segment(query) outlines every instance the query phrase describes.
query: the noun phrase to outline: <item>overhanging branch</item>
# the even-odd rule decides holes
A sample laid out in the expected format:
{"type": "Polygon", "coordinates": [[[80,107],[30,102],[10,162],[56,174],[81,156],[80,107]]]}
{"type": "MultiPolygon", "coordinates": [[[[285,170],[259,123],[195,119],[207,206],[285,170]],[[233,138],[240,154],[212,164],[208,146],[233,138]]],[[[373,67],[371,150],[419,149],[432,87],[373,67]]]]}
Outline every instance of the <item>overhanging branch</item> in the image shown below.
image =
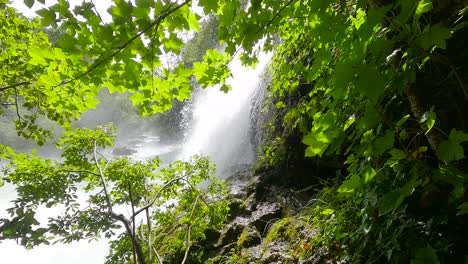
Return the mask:
{"type": "Polygon", "coordinates": [[[22,85],[30,84],[30,82],[28,82],[24,81],[26,82],[22,82],[15,84],[13,84],[8,86],[0,87],[0,91],[4,91],[10,89],[15,88],[22,85]]]}
{"type": "MultiPolygon", "coordinates": [[[[105,57],[101,60],[91,65],[89,69],[73,78],[69,80],[61,82],[58,86],[65,85],[81,78],[87,75],[103,64],[111,60],[115,56],[121,52],[130,44],[136,39],[145,33],[149,30],[154,27],[158,28],[160,24],[164,19],[178,10],[190,2],[192,0],[187,0],[182,3],[171,9],[170,8],[172,5],[167,9],[160,14],[157,19],[156,19],[145,27],[119,47],[115,48],[114,47],[115,51],[110,54],[109,56],[105,57]]],[[[108,51],[102,53],[100,57],[104,55],[108,51]]]]}

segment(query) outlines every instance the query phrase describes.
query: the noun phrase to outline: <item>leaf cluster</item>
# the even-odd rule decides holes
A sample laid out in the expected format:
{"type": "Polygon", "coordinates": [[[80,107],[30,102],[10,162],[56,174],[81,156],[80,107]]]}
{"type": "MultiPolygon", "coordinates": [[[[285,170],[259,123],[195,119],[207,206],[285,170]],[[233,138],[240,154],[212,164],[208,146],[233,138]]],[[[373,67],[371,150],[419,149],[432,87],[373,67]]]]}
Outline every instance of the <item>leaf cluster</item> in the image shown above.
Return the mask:
{"type": "Polygon", "coordinates": [[[110,160],[103,155],[103,150],[112,145],[116,128],[108,124],[92,129],[81,129],[65,132],[58,144],[63,150],[61,161],[38,158],[35,154],[18,154],[6,146],[2,158],[10,161],[4,171],[6,181],[15,185],[19,197],[13,201],[14,206],[8,210],[10,218],[1,220],[2,239],[20,239],[23,245],[30,247],[43,243],[58,242],[67,243],[84,239],[96,239],[104,236],[112,241],[107,263],[116,263],[124,258],[127,263],[136,252],[139,263],[146,263],[184,251],[188,252],[192,243],[204,238],[204,231],[209,228],[219,229],[225,220],[228,212],[227,202],[223,199],[227,193],[223,183],[214,177],[214,165],[209,162],[207,158],[195,156],[189,161],[177,161],[164,168],[159,167],[160,159],[156,158],[141,162],[136,162],[126,157],[110,160]],[[35,212],[41,205],[50,208],[64,208],[63,213],[49,217],[48,223],[39,223],[35,216],[35,212]],[[135,251],[136,244],[141,249],[141,255],[135,251]],[[207,181],[205,188],[200,189],[200,184],[207,181]],[[126,230],[118,237],[123,226],[126,230]]]}

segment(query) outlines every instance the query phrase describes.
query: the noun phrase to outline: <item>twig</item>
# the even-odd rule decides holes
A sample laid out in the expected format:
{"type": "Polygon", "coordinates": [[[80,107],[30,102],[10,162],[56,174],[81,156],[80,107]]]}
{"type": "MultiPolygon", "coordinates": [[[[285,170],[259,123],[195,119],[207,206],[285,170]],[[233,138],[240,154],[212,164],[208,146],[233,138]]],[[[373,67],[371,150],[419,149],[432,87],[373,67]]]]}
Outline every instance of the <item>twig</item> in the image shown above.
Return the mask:
{"type": "Polygon", "coordinates": [[[188,223],[187,237],[186,242],[187,247],[185,251],[184,257],[181,263],[182,264],[183,264],[186,262],[188,255],[189,250],[191,246],[190,240],[191,232],[191,227],[192,227],[191,223],[194,212],[198,201],[199,196],[198,194],[193,205],[190,217],[190,223],[188,223]]]}
{"type": "MultiPolygon", "coordinates": [[[[133,236],[132,241],[132,247],[134,263],[137,263],[136,256],[136,249],[135,251],[136,245],[135,247],[136,240],[135,233],[136,235],[135,228],[136,224],[135,223],[135,219],[131,219],[132,231],[133,236]]],[[[134,205],[132,193],[130,183],[128,183],[128,189],[130,202],[131,206],[132,214],[133,216],[135,212],[135,207],[134,205]]]]}
{"type": "Polygon", "coordinates": [[[176,181],[181,180],[185,175],[177,178],[175,178],[166,183],[157,193],[153,199],[150,203],[137,210],[132,216],[131,218],[133,219],[139,214],[152,206],[156,201],[162,191],[163,190],[176,181]]]}
{"type": "Polygon", "coordinates": [[[153,250],[153,251],[157,257],[158,263],[161,264],[162,264],[161,258],[155,247],[152,245],[150,245],[153,250]]]}
{"type": "Polygon", "coordinates": [[[102,18],[99,13],[97,9],[96,10],[96,6],[93,1],[93,0],[90,1],[92,5],[92,7],[96,13],[99,18],[101,22],[103,22],[102,18]]]}
{"type": "Polygon", "coordinates": [[[19,111],[19,103],[18,105],[19,98],[19,94],[17,89],[16,88],[12,88],[15,90],[15,98],[14,103],[16,110],[16,114],[20,122],[23,120],[24,120],[20,114],[19,111]]]}
{"type": "Polygon", "coordinates": [[[131,38],[119,47],[115,48],[116,50],[108,56],[101,60],[91,65],[89,69],[73,78],[67,81],[64,81],[57,85],[56,87],[70,83],[81,78],[82,77],[87,75],[93,71],[104,63],[108,61],[116,55],[123,51],[126,47],[139,37],[155,26],[158,27],[163,20],[170,15],[178,10],[182,7],[189,3],[192,0],[186,0],[181,4],[172,9],[171,9],[164,13],[164,11],[160,14],[158,18],[141,30],[131,38]]]}
{"type": "Polygon", "coordinates": [[[135,214],[131,217],[133,218],[135,217],[142,212],[153,205],[159,197],[160,193],[170,185],[177,181],[182,180],[193,172],[195,168],[199,163],[199,162],[193,166],[189,172],[177,178],[175,178],[171,180],[162,186],[160,190],[159,189],[152,201],[148,204],[144,206],[135,212],[135,214]]]}
{"type": "Polygon", "coordinates": [[[15,84],[3,87],[0,87],[0,91],[4,91],[8,89],[15,88],[22,85],[30,84],[32,82],[28,82],[24,81],[26,82],[22,82],[15,84]]]}
{"type": "Polygon", "coordinates": [[[99,164],[99,162],[97,156],[97,144],[96,140],[93,141],[94,147],[94,158],[95,164],[99,172],[99,176],[101,181],[101,183],[103,186],[104,193],[106,197],[106,200],[108,208],[108,212],[111,214],[115,214],[112,209],[112,205],[107,186],[104,176],[103,172],[99,164]]]}
{"type": "Polygon", "coordinates": [[[289,0],[291,1],[287,1],[289,2],[287,3],[279,10],[278,11],[268,23],[263,26],[259,29],[258,29],[256,33],[258,33],[263,30],[267,27],[271,25],[278,15],[288,6],[293,2],[297,1],[295,0],[289,0]]]}
{"type": "Polygon", "coordinates": [[[101,177],[100,176],[100,174],[90,171],[86,170],[60,170],[57,172],[61,172],[76,173],[85,173],[93,175],[101,177]]]}
{"type": "Polygon", "coordinates": [[[121,222],[124,226],[128,235],[134,244],[138,262],[136,262],[140,264],[144,264],[145,262],[143,251],[140,243],[136,240],[136,236],[131,227],[131,221],[121,214],[114,212],[112,208],[112,204],[108,189],[107,188],[107,184],[105,180],[104,174],[99,163],[97,151],[97,144],[96,140],[93,141],[94,147],[93,153],[95,164],[98,170],[100,179],[103,186],[103,190],[105,195],[108,208],[108,213],[111,218],[121,222]]]}
{"type": "MultiPolygon", "coordinates": [[[[151,221],[150,217],[149,208],[146,208],[145,211],[146,216],[147,220],[147,242],[148,248],[150,247],[151,243],[151,231],[152,233],[151,226],[151,221]]],[[[142,169],[140,163],[138,163],[140,171],[142,175],[144,184],[145,196],[145,203],[148,203],[149,201],[149,194],[148,187],[147,178],[142,169]]],[[[148,250],[148,263],[152,263],[152,257],[151,250],[148,250]]],[[[158,263],[160,263],[159,257],[158,259],[158,263]]],[[[132,213],[135,214],[134,210],[132,213]]]]}

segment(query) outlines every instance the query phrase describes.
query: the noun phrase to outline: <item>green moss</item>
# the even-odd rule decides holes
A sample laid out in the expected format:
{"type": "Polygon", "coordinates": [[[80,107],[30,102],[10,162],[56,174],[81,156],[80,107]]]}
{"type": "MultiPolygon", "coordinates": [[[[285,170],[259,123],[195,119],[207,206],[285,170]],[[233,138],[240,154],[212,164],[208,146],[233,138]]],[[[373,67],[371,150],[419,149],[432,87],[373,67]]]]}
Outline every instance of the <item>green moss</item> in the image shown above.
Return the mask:
{"type": "Polygon", "coordinates": [[[271,228],[266,237],[266,242],[269,243],[277,240],[290,241],[296,242],[301,239],[300,231],[304,226],[304,222],[296,217],[290,217],[288,218],[284,218],[274,224],[271,228]]]}
{"type": "Polygon", "coordinates": [[[244,227],[241,234],[240,235],[237,241],[237,248],[240,249],[241,249],[247,240],[248,238],[248,232],[246,227],[244,227]]]}
{"type": "Polygon", "coordinates": [[[217,257],[210,259],[205,262],[205,264],[248,264],[249,262],[249,256],[245,255],[241,255],[236,249],[231,249],[231,251],[226,255],[217,256],[217,257]]]}

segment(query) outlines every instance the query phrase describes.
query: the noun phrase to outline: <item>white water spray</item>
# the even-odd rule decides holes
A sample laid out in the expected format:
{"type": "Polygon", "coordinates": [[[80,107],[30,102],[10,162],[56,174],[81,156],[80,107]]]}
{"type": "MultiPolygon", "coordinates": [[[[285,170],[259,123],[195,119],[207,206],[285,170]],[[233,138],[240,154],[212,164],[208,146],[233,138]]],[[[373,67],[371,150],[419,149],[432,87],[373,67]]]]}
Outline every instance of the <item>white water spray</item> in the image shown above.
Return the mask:
{"type": "Polygon", "coordinates": [[[192,130],[188,134],[190,135],[182,150],[181,158],[186,159],[192,155],[197,154],[208,156],[211,160],[217,164],[217,174],[222,177],[226,175],[229,171],[237,166],[253,162],[255,155],[249,136],[251,99],[254,91],[260,82],[262,73],[266,65],[271,58],[271,54],[266,54],[262,53],[259,57],[259,62],[255,69],[243,67],[236,56],[229,66],[233,76],[226,81],[232,86],[232,90],[227,93],[220,91],[219,87],[211,87],[200,92],[194,99],[192,130]]]}

